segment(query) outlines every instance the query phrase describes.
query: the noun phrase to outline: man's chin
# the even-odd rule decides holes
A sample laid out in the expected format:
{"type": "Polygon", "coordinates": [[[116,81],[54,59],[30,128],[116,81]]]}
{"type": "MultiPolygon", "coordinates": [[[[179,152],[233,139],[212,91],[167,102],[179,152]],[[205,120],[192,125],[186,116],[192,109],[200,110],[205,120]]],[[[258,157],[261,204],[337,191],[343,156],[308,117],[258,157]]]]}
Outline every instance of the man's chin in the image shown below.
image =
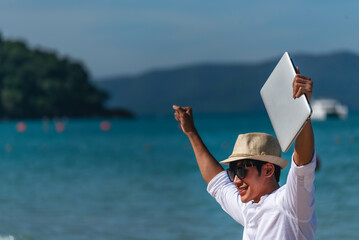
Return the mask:
{"type": "Polygon", "coordinates": [[[242,203],[248,203],[250,200],[244,196],[241,196],[241,199],[242,203]]]}
{"type": "Polygon", "coordinates": [[[246,189],[238,189],[238,192],[241,198],[241,201],[244,203],[246,203],[250,201],[248,194],[248,188],[244,188],[246,189]]]}

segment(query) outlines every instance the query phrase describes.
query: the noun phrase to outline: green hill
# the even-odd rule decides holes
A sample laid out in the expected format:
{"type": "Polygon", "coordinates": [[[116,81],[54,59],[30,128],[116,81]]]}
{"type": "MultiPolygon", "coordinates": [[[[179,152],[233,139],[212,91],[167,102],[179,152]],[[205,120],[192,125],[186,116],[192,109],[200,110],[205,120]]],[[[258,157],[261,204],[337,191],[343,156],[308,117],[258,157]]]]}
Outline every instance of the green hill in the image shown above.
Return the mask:
{"type": "Polygon", "coordinates": [[[108,98],[105,92],[98,89],[89,81],[89,77],[87,72],[82,64],[65,57],[61,58],[54,52],[47,51],[39,49],[29,49],[25,43],[21,41],[15,41],[5,40],[0,36],[0,118],[40,118],[45,116],[50,117],[78,117],[107,115],[111,114],[104,107],[104,101],[108,98]]]}
{"type": "MultiPolygon", "coordinates": [[[[136,76],[124,76],[98,80],[93,82],[99,87],[106,90],[111,97],[107,104],[111,107],[128,107],[139,114],[168,114],[172,112],[171,108],[172,104],[192,106],[198,112],[208,113],[219,112],[226,112],[263,111],[264,107],[259,92],[262,86],[280,58],[280,56],[265,62],[254,64],[205,64],[152,71],[136,76]]],[[[332,54],[322,55],[298,54],[292,56],[295,62],[300,68],[302,74],[309,76],[313,79],[314,85],[313,98],[326,97],[333,97],[346,104],[352,109],[359,109],[356,90],[359,84],[359,56],[349,52],[340,52],[332,54]]]]}

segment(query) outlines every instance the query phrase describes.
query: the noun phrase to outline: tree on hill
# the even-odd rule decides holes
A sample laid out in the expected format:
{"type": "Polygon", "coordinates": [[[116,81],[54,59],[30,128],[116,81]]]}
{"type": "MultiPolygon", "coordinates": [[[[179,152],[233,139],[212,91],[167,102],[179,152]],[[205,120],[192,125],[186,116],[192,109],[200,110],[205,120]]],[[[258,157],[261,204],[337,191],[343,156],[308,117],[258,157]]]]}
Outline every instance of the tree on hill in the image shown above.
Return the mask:
{"type": "Polygon", "coordinates": [[[0,34],[0,117],[13,118],[30,118],[62,116],[75,117],[103,115],[107,113],[103,106],[104,102],[108,97],[104,91],[98,89],[89,82],[89,77],[84,67],[81,63],[73,61],[66,57],[61,58],[54,52],[37,49],[29,49],[25,43],[21,41],[14,41],[4,40],[0,34]]]}

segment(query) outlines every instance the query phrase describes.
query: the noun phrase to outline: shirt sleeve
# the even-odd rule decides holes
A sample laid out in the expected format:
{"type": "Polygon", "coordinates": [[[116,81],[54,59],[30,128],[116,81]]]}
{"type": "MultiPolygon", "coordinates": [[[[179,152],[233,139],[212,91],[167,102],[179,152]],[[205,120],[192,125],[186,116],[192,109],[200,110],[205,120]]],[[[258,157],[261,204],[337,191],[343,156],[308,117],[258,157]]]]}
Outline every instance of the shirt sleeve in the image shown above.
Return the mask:
{"type": "Polygon", "coordinates": [[[314,181],[315,175],[314,175],[316,164],[316,154],[314,151],[313,157],[311,162],[305,165],[301,166],[297,166],[293,159],[293,154],[292,157],[292,161],[290,170],[288,174],[286,186],[285,191],[283,191],[283,195],[281,197],[281,205],[286,213],[294,217],[300,221],[309,222],[314,216],[315,199],[314,192],[314,181]]]}
{"type": "Polygon", "coordinates": [[[207,190],[211,196],[215,198],[225,212],[229,214],[232,218],[242,225],[244,225],[243,212],[242,214],[243,203],[242,203],[238,192],[235,186],[229,179],[226,171],[222,171],[213,178],[209,183],[207,187],[207,190]]]}

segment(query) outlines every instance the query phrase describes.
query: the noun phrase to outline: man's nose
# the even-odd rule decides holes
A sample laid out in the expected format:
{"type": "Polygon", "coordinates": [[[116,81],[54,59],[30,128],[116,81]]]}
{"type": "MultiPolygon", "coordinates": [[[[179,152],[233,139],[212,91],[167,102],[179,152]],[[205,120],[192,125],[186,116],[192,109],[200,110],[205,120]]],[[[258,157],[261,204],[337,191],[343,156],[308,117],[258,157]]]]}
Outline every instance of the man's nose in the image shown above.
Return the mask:
{"type": "Polygon", "coordinates": [[[237,185],[238,185],[242,184],[242,180],[236,175],[235,176],[233,183],[237,185]]]}

